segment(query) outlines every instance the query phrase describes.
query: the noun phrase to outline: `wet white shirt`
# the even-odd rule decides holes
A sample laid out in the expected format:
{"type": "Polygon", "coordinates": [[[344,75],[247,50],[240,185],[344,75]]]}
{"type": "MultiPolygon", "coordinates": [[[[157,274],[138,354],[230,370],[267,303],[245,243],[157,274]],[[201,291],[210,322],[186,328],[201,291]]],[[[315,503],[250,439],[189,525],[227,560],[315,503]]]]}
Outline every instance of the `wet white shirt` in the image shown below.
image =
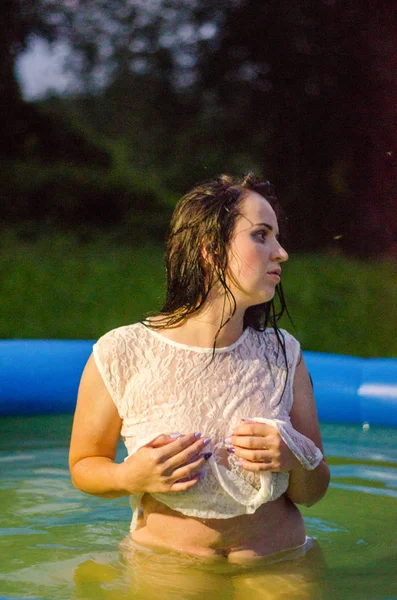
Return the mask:
{"type": "MultiPolygon", "coordinates": [[[[217,349],[213,358],[213,349],[190,346],[167,339],[157,330],[150,329],[141,322],[112,330],[99,339],[93,349],[95,362],[122,419],[122,435],[129,456],[161,434],[201,432],[202,436],[212,440],[204,451],[213,453],[205,466],[205,476],[189,491],[174,493],[151,493],[153,497],[167,506],[188,516],[206,519],[213,518],[228,518],[255,512],[263,503],[277,499],[287,490],[289,478],[288,472],[253,473],[235,465],[236,458],[226,451],[225,439],[243,417],[274,425],[290,449],[306,469],[314,469],[322,459],[322,454],[312,441],[292,428],[289,415],[293,401],[293,381],[295,369],[300,357],[300,346],[297,340],[284,330],[279,330],[284,342],[285,356],[273,329],[260,332],[248,327],[237,341],[228,347],[217,349]]],[[[135,528],[139,507],[143,494],[135,494],[130,497],[133,514],[131,530],[135,528]]]]}

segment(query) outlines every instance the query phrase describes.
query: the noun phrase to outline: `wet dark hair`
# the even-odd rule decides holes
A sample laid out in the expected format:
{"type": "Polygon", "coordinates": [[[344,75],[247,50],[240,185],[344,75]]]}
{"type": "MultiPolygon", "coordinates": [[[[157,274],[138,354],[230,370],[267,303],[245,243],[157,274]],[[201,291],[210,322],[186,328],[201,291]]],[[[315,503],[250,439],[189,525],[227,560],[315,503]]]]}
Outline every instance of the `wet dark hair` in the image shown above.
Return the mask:
{"type": "MultiPolygon", "coordinates": [[[[242,178],[222,175],[198,185],[181,198],[174,211],[170,225],[165,256],[167,279],[166,299],[159,319],[149,324],[152,328],[169,328],[181,324],[188,318],[199,311],[205,302],[213,286],[219,282],[225,291],[224,314],[227,301],[230,309],[230,315],[224,320],[222,315],[221,324],[214,341],[214,351],[219,333],[236,311],[236,301],[227,283],[228,249],[239,213],[240,207],[247,194],[252,191],[257,193],[267,200],[272,207],[280,224],[282,224],[284,217],[275,194],[274,188],[271,184],[252,173],[248,173],[242,178]],[[210,261],[203,261],[203,247],[210,261]]],[[[280,307],[276,309],[274,299],[264,303],[250,307],[245,311],[243,327],[249,326],[259,331],[263,331],[268,327],[273,327],[281,345],[284,349],[283,339],[278,327],[278,321],[287,310],[281,283],[275,288],[280,307]]]]}

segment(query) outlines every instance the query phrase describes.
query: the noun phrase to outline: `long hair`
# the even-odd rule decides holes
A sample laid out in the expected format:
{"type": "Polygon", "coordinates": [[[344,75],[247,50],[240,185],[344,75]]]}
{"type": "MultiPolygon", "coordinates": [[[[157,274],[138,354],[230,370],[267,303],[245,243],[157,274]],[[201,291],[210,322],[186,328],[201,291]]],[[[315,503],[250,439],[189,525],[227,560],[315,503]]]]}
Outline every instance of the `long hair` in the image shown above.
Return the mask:
{"type": "MultiPolygon", "coordinates": [[[[175,209],[171,220],[165,255],[167,282],[165,303],[161,310],[161,318],[150,326],[158,328],[167,328],[176,326],[201,309],[214,285],[219,283],[225,292],[224,313],[228,302],[229,308],[229,316],[221,324],[216,336],[236,311],[236,301],[227,283],[228,251],[241,204],[248,192],[253,191],[265,198],[273,208],[279,223],[283,223],[283,214],[276,198],[273,186],[252,173],[248,173],[241,179],[227,175],[221,175],[212,180],[199,184],[181,198],[175,209]],[[211,260],[206,262],[203,259],[203,247],[211,260]],[[209,262],[212,267],[208,273],[209,262]]],[[[275,288],[280,307],[276,309],[274,299],[246,309],[244,317],[244,329],[248,326],[260,331],[272,326],[279,338],[278,321],[287,309],[281,283],[275,288]]]]}
{"type": "MultiPolygon", "coordinates": [[[[181,198],[175,209],[171,220],[165,255],[167,282],[165,303],[161,310],[160,317],[154,321],[141,321],[144,325],[156,329],[177,327],[202,308],[213,286],[219,283],[224,291],[224,301],[221,323],[214,339],[211,363],[214,358],[219,333],[236,312],[236,300],[227,283],[228,257],[228,250],[237,219],[240,215],[239,209],[246,195],[251,191],[256,192],[268,201],[275,213],[280,227],[286,222],[272,185],[251,172],[240,179],[225,174],[198,185],[181,198]],[[229,306],[229,315],[225,319],[226,302],[229,306]],[[203,260],[203,248],[209,260],[203,260]]],[[[274,298],[269,301],[247,308],[244,315],[243,328],[251,327],[258,331],[263,331],[269,327],[273,327],[278,343],[278,349],[282,351],[286,370],[286,376],[280,402],[286,388],[289,375],[289,370],[284,337],[278,326],[278,322],[285,312],[289,315],[281,283],[276,286],[276,295],[279,301],[279,309],[275,305],[274,298]]],[[[266,357],[270,370],[271,365],[266,357]]]]}

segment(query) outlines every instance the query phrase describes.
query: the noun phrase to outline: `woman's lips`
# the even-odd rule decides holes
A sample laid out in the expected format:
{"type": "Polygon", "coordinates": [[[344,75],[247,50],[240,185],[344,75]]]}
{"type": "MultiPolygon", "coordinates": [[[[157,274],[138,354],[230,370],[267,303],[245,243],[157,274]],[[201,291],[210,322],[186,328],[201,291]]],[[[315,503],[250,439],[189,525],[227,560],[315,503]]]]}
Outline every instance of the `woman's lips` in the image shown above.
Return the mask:
{"type": "Polygon", "coordinates": [[[275,281],[279,283],[281,280],[280,275],[275,272],[271,272],[267,273],[267,276],[275,281]]]}

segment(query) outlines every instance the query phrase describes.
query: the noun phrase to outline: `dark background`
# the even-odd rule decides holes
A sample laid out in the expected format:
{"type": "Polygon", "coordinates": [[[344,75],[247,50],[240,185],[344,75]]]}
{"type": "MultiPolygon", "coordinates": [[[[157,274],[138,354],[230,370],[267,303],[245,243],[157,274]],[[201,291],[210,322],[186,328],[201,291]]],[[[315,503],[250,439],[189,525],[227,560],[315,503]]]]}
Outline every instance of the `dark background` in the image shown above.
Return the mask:
{"type": "Polygon", "coordinates": [[[162,240],[172,207],[180,194],[199,181],[223,172],[238,174],[254,169],[275,184],[289,218],[288,243],[289,250],[346,252],[361,257],[397,257],[396,175],[397,17],[395,1],[329,0],[287,2],[280,0],[181,1],[3,0],[0,25],[0,93],[1,113],[0,184],[1,194],[0,217],[5,227],[14,229],[21,237],[32,238],[41,230],[74,230],[84,240],[100,230],[114,231],[124,241],[133,244],[144,236],[162,240]],[[66,40],[71,50],[68,67],[78,76],[80,91],[31,103],[24,101],[15,75],[15,61],[34,35],[52,41],[66,40]]]}

